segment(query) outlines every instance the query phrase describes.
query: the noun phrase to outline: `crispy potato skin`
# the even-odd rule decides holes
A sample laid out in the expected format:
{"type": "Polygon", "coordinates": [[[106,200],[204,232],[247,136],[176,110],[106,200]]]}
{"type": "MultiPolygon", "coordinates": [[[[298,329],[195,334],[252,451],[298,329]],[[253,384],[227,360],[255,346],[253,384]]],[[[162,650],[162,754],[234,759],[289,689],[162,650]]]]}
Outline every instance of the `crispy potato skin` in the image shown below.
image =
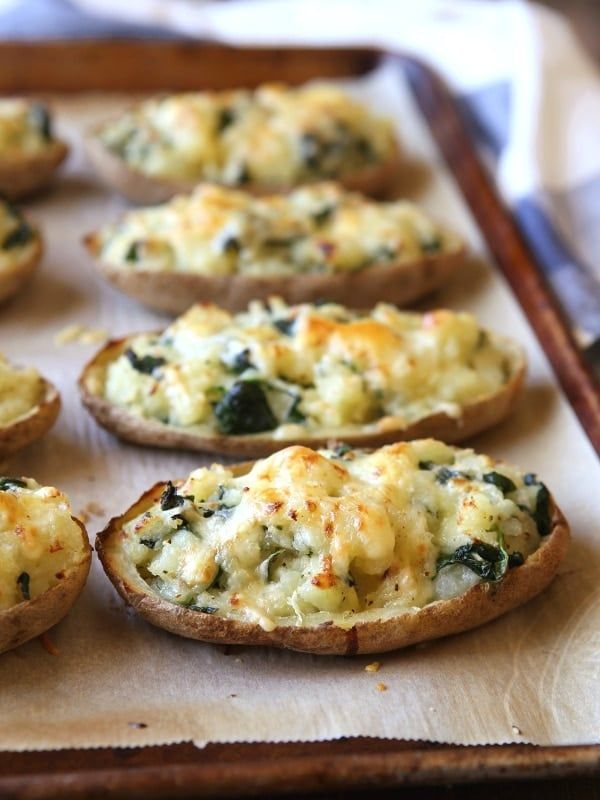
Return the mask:
{"type": "Polygon", "coordinates": [[[16,260],[14,264],[7,270],[0,272],[0,303],[6,301],[18,292],[29,279],[38,266],[43,254],[43,247],[40,235],[37,233],[31,250],[26,257],[16,260]]]}
{"type": "Polygon", "coordinates": [[[0,426],[0,459],[12,455],[43,436],[54,424],[60,411],[61,402],[59,393],[51,383],[43,379],[44,387],[44,394],[41,402],[31,409],[30,413],[18,419],[12,424],[5,426],[0,426]]]}
{"type": "Polygon", "coordinates": [[[0,653],[10,650],[41,634],[59,622],[69,611],[84,587],[89,572],[91,561],[91,549],[85,527],[77,520],[75,520],[81,529],[83,552],[81,562],[67,572],[60,582],[32,600],[23,602],[0,612],[0,653]]]}
{"type": "Polygon", "coordinates": [[[464,407],[463,413],[458,419],[443,412],[437,413],[406,426],[373,433],[330,431],[320,436],[316,435],[293,439],[275,439],[270,433],[247,435],[210,435],[173,427],[160,422],[141,418],[116,405],[111,404],[94,391],[95,376],[102,373],[108,363],[121,353],[127,346],[127,338],[109,342],[84,368],[78,383],[82,402],[99,424],[126,441],[148,446],[208,452],[247,458],[267,456],[286,446],[297,444],[315,448],[323,447],[332,439],[337,438],[355,447],[379,447],[396,441],[420,438],[436,438],[450,444],[464,440],[498,423],[511,413],[521,392],[526,370],[525,357],[521,351],[512,350],[513,371],[509,379],[499,392],[464,407]]]}
{"type": "MultiPolygon", "coordinates": [[[[104,146],[97,134],[97,130],[92,130],[85,141],[86,152],[91,163],[106,185],[116,190],[132,202],[140,204],[156,204],[165,202],[178,194],[187,193],[203,182],[172,181],[151,177],[131,167],[121,158],[113,153],[104,146]]],[[[336,181],[349,190],[356,191],[373,196],[379,196],[388,191],[395,182],[401,169],[400,157],[397,146],[386,160],[357,172],[336,177],[336,181]]],[[[256,184],[246,184],[244,190],[256,195],[285,193],[291,190],[292,186],[256,184]]],[[[323,180],[322,176],[317,176],[314,180],[323,180]]]]}
{"type": "MultiPolygon", "coordinates": [[[[107,575],[121,596],[148,622],[176,634],[205,642],[246,645],[264,645],[322,655],[357,655],[385,652],[468,630],[483,624],[523,604],[542,591],[551,582],[567,552],[570,536],[569,527],[561,511],[552,499],[552,531],[522,566],[512,569],[499,584],[479,583],[457,598],[434,602],[415,612],[404,612],[391,619],[358,623],[347,630],[330,623],[312,627],[293,625],[278,626],[271,632],[264,631],[260,626],[187,609],[164,600],[150,589],[119,551],[120,535],[124,524],[150,507],[160,496],[167,485],[161,482],[148,491],[122,516],[113,518],[96,539],[96,549],[107,575]]],[[[234,468],[237,475],[247,472],[253,464],[241,464],[234,468]]]]}
{"type": "Polygon", "coordinates": [[[57,169],[67,156],[69,148],[61,141],[55,139],[45,152],[38,154],[25,156],[15,159],[0,159],[0,192],[12,200],[27,197],[47,187],[51,182],[57,169]]]}
{"type": "Polygon", "coordinates": [[[235,274],[224,276],[210,276],[181,272],[164,272],[149,270],[120,268],[99,259],[99,242],[93,233],[83,239],[99,273],[112,285],[150,307],[175,314],[183,313],[192,303],[211,302],[231,311],[242,311],[253,300],[266,300],[273,295],[281,297],[290,305],[306,302],[313,302],[323,298],[354,308],[369,308],[381,300],[400,306],[408,304],[440,287],[460,269],[466,254],[465,246],[439,255],[426,255],[410,263],[376,264],[358,271],[331,273],[309,273],[263,277],[235,274]]]}

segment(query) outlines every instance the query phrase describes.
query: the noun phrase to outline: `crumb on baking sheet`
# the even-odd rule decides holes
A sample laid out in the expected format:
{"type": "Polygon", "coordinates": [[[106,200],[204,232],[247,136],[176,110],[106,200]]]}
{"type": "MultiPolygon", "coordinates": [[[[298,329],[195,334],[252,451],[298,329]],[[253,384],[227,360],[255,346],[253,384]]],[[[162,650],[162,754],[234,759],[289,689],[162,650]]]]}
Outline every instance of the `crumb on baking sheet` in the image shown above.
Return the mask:
{"type": "Polygon", "coordinates": [[[58,656],[60,652],[59,650],[50,637],[46,631],[45,633],[41,634],[39,638],[41,644],[48,654],[54,656],[58,656]]]}
{"type": "Polygon", "coordinates": [[[91,344],[104,342],[108,337],[107,331],[103,329],[95,329],[76,323],[64,327],[55,334],[53,338],[55,345],[62,346],[73,343],[91,344]]]}
{"type": "Polygon", "coordinates": [[[376,689],[380,692],[385,692],[389,689],[388,688],[387,684],[381,682],[376,685],[376,689]]]}
{"type": "Polygon", "coordinates": [[[522,735],[522,731],[521,730],[517,725],[513,724],[512,723],[511,728],[513,735],[517,736],[521,736],[522,735]]]}
{"type": "Polygon", "coordinates": [[[368,664],[364,667],[364,670],[368,672],[378,672],[381,666],[380,662],[375,661],[368,664]]]}

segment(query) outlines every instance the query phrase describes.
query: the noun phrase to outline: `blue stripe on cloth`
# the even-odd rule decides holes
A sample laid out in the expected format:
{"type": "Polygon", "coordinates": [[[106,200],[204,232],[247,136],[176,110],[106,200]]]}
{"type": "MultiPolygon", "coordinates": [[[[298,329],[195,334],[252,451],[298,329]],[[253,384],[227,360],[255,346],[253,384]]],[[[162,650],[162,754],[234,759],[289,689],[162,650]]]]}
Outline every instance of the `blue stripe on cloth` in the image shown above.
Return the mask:
{"type": "Polygon", "coordinates": [[[513,212],[525,237],[561,301],[574,326],[583,331],[592,340],[600,339],[600,284],[573,255],[568,246],[554,227],[542,206],[540,200],[533,197],[528,197],[519,201],[514,208],[513,212]]]}
{"type": "Polygon", "coordinates": [[[66,0],[22,0],[16,4],[0,12],[0,39],[16,40],[21,39],[84,38],[115,38],[140,37],[169,39],[182,37],[158,27],[131,24],[103,18],[96,17],[79,10],[66,0]]]}
{"type": "Polygon", "coordinates": [[[507,80],[483,88],[471,93],[460,96],[458,101],[464,116],[478,144],[489,150],[497,159],[507,144],[509,137],[509,126],[512,100],[511,85],[507,80]]]}

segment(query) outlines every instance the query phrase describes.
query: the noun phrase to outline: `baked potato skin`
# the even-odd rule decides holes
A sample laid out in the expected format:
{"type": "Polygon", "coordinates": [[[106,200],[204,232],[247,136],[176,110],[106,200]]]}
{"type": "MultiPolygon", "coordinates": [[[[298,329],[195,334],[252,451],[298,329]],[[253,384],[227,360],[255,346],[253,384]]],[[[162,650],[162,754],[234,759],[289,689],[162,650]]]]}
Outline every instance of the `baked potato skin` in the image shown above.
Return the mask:
{"type": "Polygon", "coordinates": [[[184,272],[164,272],[139,269],[131,270],[103,262],[99,257],[99,242],[93,233],[83,240],[99,273],[112,285],[151,308],[179,315],[196,302],[211,302],[231,311],[243,311],[252,300],[265,300],[274,295],[282,298],[290,305],[326,299],[353,308],[369,308],[381,301],[404,306],[433,291],[447,282],[463,263],[466,253],[465,246],[437,255],[427,255],[410,263],[382,264],[351,272],[319,273],[259,277],[237,274],[222,276],[208,276],[184,272]]]}
{"type": "MultiPolygon", "coordinates": [[[[286,446],[303,445],[314,448],[325,447],[333,434],[292,439],[275,439],[267,433],[261,434],[228,436],[216,433],[210,436],[172,427],[154,420],[140,418],[120,407],[110,403],[93,391],[94,375],[126,348],[127,338],[109,342],[84,368],[78,384],[82,402],[99,424],[120,438],[140,445],[216,453],[224,455],[250,458],[267,456],[286,446]]],[[[511,376],[499,392],[464,407],[462,414],[458,419],[442,412],[431,415],[402,428],[396,428],[374,433],[343,434],[338,437],[354,447],[378,447],[398,441],[420,438],[435,438],[450,444],[465,440],[498,423],[511,413],[517,403],[525,377],[526,367],[524,355],[520,351],[514,355],[515,361],[511,376]]]]}
{"type": "Polygon", "coordinates": [[[0,654],[18,646],[41,634],[59,622],[69,611],[84,587],[89,572],[91,561],[91,549],[85,527],[75,519],[81,530],[83,548],[83,557],[79,564],[68,571],[60,582],[38,596],[7,609],[0,611],[0,654]]]}
{"type": "Polygon", "coordinates": [[[0,426],[0,458],[10,456],[45,435],[54,424],[59,414],[61,406],[60,396],[56,388],[48,381],[42,378],[44,386],[44,394],[40,403],[32,408],[30,413],[20,418],[12,424],[5,426],[0,426]]]}
{"type": "MultiPolygon", "coordinates": [[[[523,604],[541,592],[551,582],[567,552],[570,538],[569,526],[555,501],[551,500],[551,532],[522,566],[509,571],[499,584],[479,583],[457,598],[434,602],[415,612],[403,612],[396,617],[383,621],[360,622],[346,630],[329,623],[313,627],[279,626],[269,633],[256,625],[187,609],[162,599],[150,589],[132,568],[127,565],[118,550],[123,525],[143,512],[159,499],[166,486],[161,482],[148,491],[124,515],[111,519],[107,526],[96,538],[96,549],[107,575],[123,599],[151,624],[181,636],[210,643],[249,645],[263,645],[321,655],[361,655],[386,652],[475,628],[523,604]]],[[[234,466],[235,474],[242,474],[250,469],[251,463],[234,466]]]]}
{"type": "Polygon", "coordinates": [[[0,304],[9,299],[17,293],[29,279],[38,266],[43,254],[43,248],[41,237],[37,234],[27,255],[23,258],[16,260],[14,264],[8,269],[0,272],[0,304]]]}
{"type": "Polygon", "coordinates": [[[4,159],[0,158],[0,192],[10,199],[15,200],[28,197],[46,188],[51,182],[57,169],[67,156],[69,147],[61,141],[53,140],[44,151],[38,154],[23,156],[19,158],[4,159]]]}
{"type": "MultiPolygon", "coordinates": [[[[135,204],[150,205],[166,202],[176,195],[189,192],[203,182],[170,181],[151,177],[129,166],[126,161],[106,148],[98,136],[98,131],[93,130],[85,140],[86,153],[95,170],[107,186],[117,191],[135,204]]],[[[387,159],[357,172],[335,176],[335,180],[344,187],[349,190],[376,197],[382,196],[392,188],[402,170],[399,152],[396,146],[387,159]]],[[[270,185],[249,183],[244,185],[244,190],[258,196],[267,194],[286,193],[295,187],[286,185],[270,185]]],[[[316,176],[314,181],[323,180],[323,176],[316,176]]]]}

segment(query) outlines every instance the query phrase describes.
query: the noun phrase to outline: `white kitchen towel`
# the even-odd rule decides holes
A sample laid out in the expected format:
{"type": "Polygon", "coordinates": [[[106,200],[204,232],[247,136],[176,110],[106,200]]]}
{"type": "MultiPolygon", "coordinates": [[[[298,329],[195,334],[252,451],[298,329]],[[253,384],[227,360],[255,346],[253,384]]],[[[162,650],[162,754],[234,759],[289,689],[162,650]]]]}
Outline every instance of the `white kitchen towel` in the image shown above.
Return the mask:
{"type": "Polygon", "coordinates": [[[225,2],[195,0],[63,0],[0,0],[0,38],[70,36],[178,35],[243,45],[377,45],[414,54],[439,70],[456,94],[499,188],[572,321],[583,346],[600,341],[600,80],[595,66],[581,48],[566,21],[559,14],[520,0],[315,0],[232,0],[225,2]]]}

